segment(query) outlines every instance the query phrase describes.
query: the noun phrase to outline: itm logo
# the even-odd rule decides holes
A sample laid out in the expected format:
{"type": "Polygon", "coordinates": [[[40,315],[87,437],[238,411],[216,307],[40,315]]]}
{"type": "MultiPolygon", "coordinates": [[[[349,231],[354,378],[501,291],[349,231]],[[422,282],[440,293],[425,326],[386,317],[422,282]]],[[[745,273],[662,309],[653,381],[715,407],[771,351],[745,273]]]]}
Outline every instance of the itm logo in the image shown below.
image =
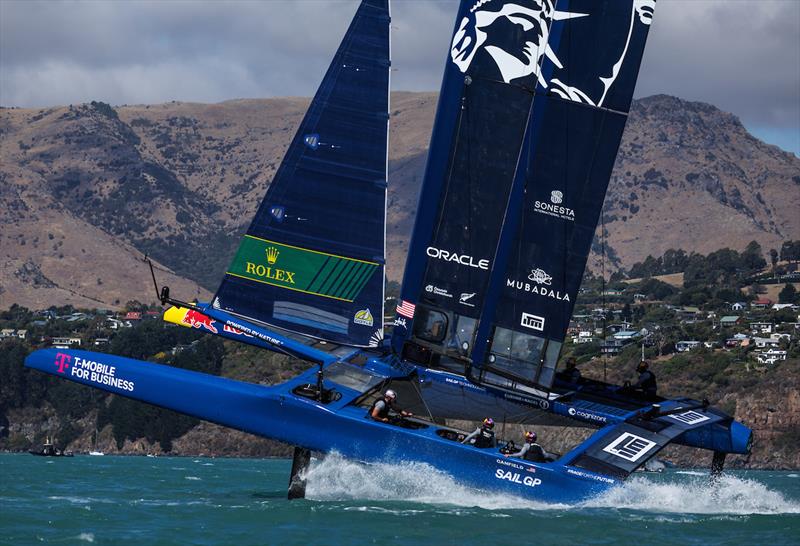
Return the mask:
{"type": "Polygon", "coordinates": [[[545,318],[543,317],[523,312],[521,318],[521,326],[539,331],[544,331],[545,318]]]}
{"type": "Polygon", "coordinates": [[[266,252],[267,262],[271,265],[276,263],[279,255],[279,251],[274,247],[268,247],[265,252],[266,252]]]}
{"type": "Polygon", "coordinates": [[[550,198],[552,203],[555,204],[561,204],[563,201],[563,194],[561,191],[555,190],[551,191],[551,195],[550,198]]]}
{"type": "Polygon", "coordinates": [[[68,368],[72,358],[70,355],[62,353],[57,353],[55,361],[55,364],[58,368],[58,373],[62,374],[66,373],[66,368],[68,368]]]}

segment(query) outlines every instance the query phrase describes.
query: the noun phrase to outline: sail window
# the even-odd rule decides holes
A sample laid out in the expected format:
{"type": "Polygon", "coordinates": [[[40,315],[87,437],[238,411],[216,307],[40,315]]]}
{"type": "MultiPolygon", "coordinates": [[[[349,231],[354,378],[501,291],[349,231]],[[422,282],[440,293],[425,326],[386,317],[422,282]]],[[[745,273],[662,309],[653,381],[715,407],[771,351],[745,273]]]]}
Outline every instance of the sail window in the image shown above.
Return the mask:
{"type": "Polygon", "coordinates": [[[469,317],[456,315],[456,322],[455,331],[448,341],[447,348],[456,351],[463,356],[467,356],[471,347],[475,330],[477,326],[477,319],[469,317]]]}
{"type": "Polygon", "coordinates": [[[448,327],[448,319],[445,313],[436,310],[423,308],[419,306],[418,318],[414,321],[414,335],[423,340],[435,343],[441,343],[447,335],[448,327]]]}
{"type": "Polygon", "coordinates": [[[529,381],[535,381],[542,357],[545,342],[543,338],[499,327],[495,329],[488,359],[490,368],[500,372],[504,372],[518,378],[529,381]]]}
{"type": "Polygon", "coordinates": [[[325,379],[360,392],[363,392],[372,388],[385,379],[385,377],[375,373],[341,362],[337,362],[325,368],[325,379]]]}

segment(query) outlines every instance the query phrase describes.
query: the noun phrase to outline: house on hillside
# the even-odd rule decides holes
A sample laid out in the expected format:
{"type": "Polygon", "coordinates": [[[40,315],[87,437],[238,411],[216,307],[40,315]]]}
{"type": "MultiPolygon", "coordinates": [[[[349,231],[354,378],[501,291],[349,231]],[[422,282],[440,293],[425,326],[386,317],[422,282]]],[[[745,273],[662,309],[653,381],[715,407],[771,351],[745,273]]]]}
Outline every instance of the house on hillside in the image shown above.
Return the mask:
{"type": "Polygon", "coordinates": [[[773,364],[779,361],[786,360],[787,356],[787,351],[774,349],[770,349],[768,350],[755,353],[756,358],[759,363],[766,364],[773,364]]]}
{"type": "Polygon", "coordinates": [[[81,339],[76,337],[54,337],[51,341],[51,346],[54,348],[63,349],[67,349],[81,345],[81,339]]]}
{"type": "Polygon", "coordinates": [[[696,320],[700,318],[701,312],[698,307],[690,306],[686,306],[676,309],[678,316],[684,321],[692,321],[696,320]]]}
{"type": "Polygon", "coordinates": [[[594,341],[594,337],[592,336],[592,332],[586,330],[582,330],[577,333],[577,335],[572,338],[573,343],[578,344],[590,343],[594,341]]]}
{"type": "Polygon", "coordinates": [[[49,321],[50,320],[55,320],[57,317],[55,311],[49,309],[47,310],[43,310],[35,312],[37,316],[41,317],[45,320],[49,321]]]}
{"type": "Polygon", "coordinates": [[[767,298],[760,298],[753,301],[750,305],[751,309],[756,310],[760,309],[761,310],[770,308],[773,304],[773,301],[767,298]]]}
{"type": "Polygon", "coordinates": [[[734,311],[742,311],[746,310],[747,306],[748,305],[744,302],[736,302],[732,304],[731,305],[731,310],[734,311]]]}
{"type": "Polygon", "coordinates": [[[16,337],[21,340],[26,340],[27,338],[27,330],[25,329],[21,329],[16,331],[16,337]]]}
{"type": "Polygon", "coordinates": [[[627,330],[619,331],[613,335],[613,339],[622,341],[626,344],[630,343],[641,337],[641,333],[637,331],[627,330]]]}
{"type": "Polygon", "coordinates": [[[117,330],[121,328],[129,328],[132,326],[130,322],[121,320],[114,318],[110,317],[106,319],[106,328],[113,330],[117,330]]]}
{"type": "Polygon", "coordinates": [[[734,335],[733,337],[727,339],[725,343],[725,347],[728,348],[746,347],[750,345],[750,337],[744,334],[739,333],[734,335]]]}
{"type": "Polygon", "coordinates": [[[15,337],[15,330],[13,329],[4,329],[0,330],[0,339],[4,339],[8,338],[15,337]]]}
{"type": "Polygon", "coordinates": [[[779,339],[768,338],[756,337],[753,340],[757,348],[779,348],[779,339]]]}
{"type": "Polygon", "coordinates": [[[124,320],[127,321],[140,321],[142,318],[142,312],[130,311],[124,315],[124,320]]]}
{"type": "Polygon", "coordinates": [[[772,334],[775,330],[775,326],[770,322],[750,322],[750,328],[753,334],[772,334]]]}
{"type": "Polygon", "coordinates": [[[575,321],[571,320],[568,326],[566,333],[567,336],[572,336],[577,335],[580,329],[580,325],[575,321]]]}
{"type": "Polygon", "coordinates": [[[610,288],[603,290],[601,293],[602,296],[613,297],[619,297],[623,295],[623,290],[622,290],[610,288]]]}
{"type": "Polygon", "coordinates": [[[731,327],[740,325],[743,321],[742,317],[735,315],[731,315],[727,316],[723,316],[720,320],[720,325],[723,327],[731,327]]]}
{"type": "Polygon", "coordinates": [[[606,338],[602,343],[600,349],[602,354],[615,355],[619,354],[627,343],[622,340],[618,339],[610,338],[606,338]]]}
{"type": "Polygon", "coordinates": [[[639,293],[635,293],[633,296],[635,302],[641,302],[646,300],[647,298],[646,294],[639,293]]]}
{"type": "Polygon", "coordinates": [[[697,348],[701,345],[701,341],[680,341],[676,343],[675,348],[677,352],[687,352],[693,349],[697,348]]]}
{"type": "Polygon", "coordinates": [[[606,329],[611,333],[616,333],[629,330],[633,324],[626,321],[622,321],[622,322],[609,325],[606,329]]]}

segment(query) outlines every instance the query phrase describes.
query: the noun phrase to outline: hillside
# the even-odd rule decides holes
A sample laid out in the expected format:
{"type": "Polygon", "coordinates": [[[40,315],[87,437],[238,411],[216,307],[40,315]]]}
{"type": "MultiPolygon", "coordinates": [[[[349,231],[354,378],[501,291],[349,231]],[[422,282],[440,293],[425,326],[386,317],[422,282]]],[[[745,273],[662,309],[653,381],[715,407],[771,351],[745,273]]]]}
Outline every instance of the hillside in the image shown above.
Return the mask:
{"type": "MultiPolygon", "coordinates": [[[[0,205],[9,212],[0,219],[0,309],[16,302],[34,308],[63,303],[113,308],[130,299],[151,300],[150,276],[137,259],[146,252],[178,275],[160,274],[178,298],[204,297],[217,283],[271,179],[308,103],[307,99],[283,98],[233,101],[213,105],[180,103],[112,108],[100,102],[39,110],[0,109],[0,205]]],[[[672,247],[704,253],[721,247],[742,248],[753,239],[767,249],[779,246],[784,239],[800,238],[800,159],[751,137],[735,117],[706,104],[688,102],[673,97],[657,96],[635,101],[604,207],[609,267],[627,266],[672,247]]],[[[393,93],[392,102],[387,240],[388,278],[399,281],[418,197],[436,101],[433,93],[393,93]]]]}

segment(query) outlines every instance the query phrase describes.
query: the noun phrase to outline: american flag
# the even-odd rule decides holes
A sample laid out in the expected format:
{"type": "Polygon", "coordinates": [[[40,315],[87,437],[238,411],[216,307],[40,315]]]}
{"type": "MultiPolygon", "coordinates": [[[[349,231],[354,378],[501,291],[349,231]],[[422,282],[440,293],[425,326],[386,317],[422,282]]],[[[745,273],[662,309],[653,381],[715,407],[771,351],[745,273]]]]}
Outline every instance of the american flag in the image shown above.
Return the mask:
{"type": "Polygon", "coordinates": [[[399,304],[397,306],[396,310],[398,314],[406,317],[410,319],[414,318],[415,305],[411,303],[404,300],[400,300],[399,304]]]}

